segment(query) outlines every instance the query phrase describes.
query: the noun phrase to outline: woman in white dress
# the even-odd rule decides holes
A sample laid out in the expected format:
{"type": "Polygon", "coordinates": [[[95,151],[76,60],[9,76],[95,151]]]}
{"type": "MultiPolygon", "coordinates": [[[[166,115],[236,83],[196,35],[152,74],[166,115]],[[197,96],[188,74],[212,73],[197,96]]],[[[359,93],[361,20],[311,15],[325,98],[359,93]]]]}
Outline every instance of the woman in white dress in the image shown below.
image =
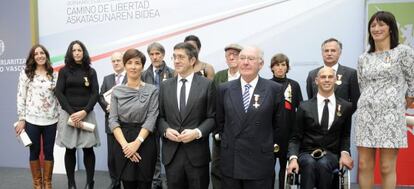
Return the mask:
{"type": "Polygon", "coordinates": [[[361,92],[358,104],[356,116],[356,144],[358,148],[359,156],[359,180],[360,188],[373,188],[374,182],[374,172],[376,152],[378,149],[380,156],[380,166],[383,188],[395,188],[396,184],[396,166],[397,156],[399,149],[408,147],[406,122],[404,114],[408,105],[412,104],[414,97],[414,50],[406,45],[398,44],[399,34],[397,24],[394,16],[390,12],[380,11],[372,16],[368,24],[369,40],[370,49],[365,53],[360,56],[358,63],[358,80],[361,92]]]}

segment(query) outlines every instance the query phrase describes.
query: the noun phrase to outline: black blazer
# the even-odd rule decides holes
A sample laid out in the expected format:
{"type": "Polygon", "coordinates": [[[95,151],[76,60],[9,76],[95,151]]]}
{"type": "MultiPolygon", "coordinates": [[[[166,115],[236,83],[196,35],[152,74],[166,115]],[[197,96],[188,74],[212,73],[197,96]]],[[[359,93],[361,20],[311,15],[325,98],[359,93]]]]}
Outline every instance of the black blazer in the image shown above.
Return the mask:
{"type": "MultiPolygon", "coordinates": [[[[154,77],[154,73],[153,66],[151,65],[142,73],[141,77],[142,81],[143,81],[146,83],[155,84],[154,77]]],[[[167,79],[174,77],[174,70],[171,68],[167,66],[165,62],[163,62],[163,67],[162,65],[160,77],[161,82],[167,79]]]]}
{"type": "Polygon", "coordinates": [[[278,130],[278,111],[280,108],[282,92],[281,85],[269,80],[264,79],[260,77],[253,93],[259,96],[258,101],[259,107],[254,108],[255,98],[253,94],[247,113],[245,112],[242,100],[242,92],[240,79],[231,81],[220,85],[217,98],[216,121],[217,125],[222,137],[221,144],[221,159],[220,165],[223,175],[239,179],[262,179],[270,177],[274,171],[274,160],[273,145],[277,142],[275,137],[278,130]]]}
{"type": "Polygon", "coordinates": [[[345,151],[350,152],[350,138],[352,114],[352,105],[351,103],[340,98],[336,97],[336,105],[334,121],[328,131],[323,131],[319,123],[318,115],[317,98],[315,97],[310,100],[301,103],[296,114],[296,120],[292,136],[289,142],[289,148],[288,157],[294,155],[298,156],[301,152],[311,152],[317,148],[321,148],[329,151],[339,156],[341,151],[345,151]]]}
{"type": "MultiPolygon", "coordinates": [[[[108,105],[108,104],[105,100],[103,94],[115,86],[115,74],[113,73],[104,77],[103,83],[102,83],[99,95],[98,101],[101,107],[105,113],[105,132],[107,133],[111,133],[111,131],[108,125],[108,121],[109,111],[106,110],[106,108],[108,105]]],[[[122,82],[123,83],[125,84],[127,80],[127,78],[126,73],[122,82]]]]}
{"type": "MultiPolygon", "coordinates": [[[[337,73],[338,79],[341,75],[341,81],[340,85],[336,84],[335,87],[335,96],[339,97],[352,103],[352,112],[355,112],[360,93],[357,76],[357,72],[354,68],[347,67],[340,64],[339,63],[337,73]]],[[[323,66],[309,72],[307,79],[306,89],[307,91],[308,99],[312,99],[318,93],[318,88],[315,82],[316,77],[318,72],[323,66]]]]}
{"type": "Polygon", "coordinates": [[[159,104],[158,131],[163,135],[168,127],[181,132],[185,129],[193,129],[198,128],[202,134],[202,138],[193,141],[189,143],[179,143],[171,141],[163,136],[162,159],[164,165],[168,165],[172,160],[176,152],[178,147],[183,148],[193,166],[200,166],[208,164],[210,160],[209,139],[209,135],[214,127],[216,89],[212,81],[195,74],[191,86],[183,119],[181,119],[180,113],[178,108],[177,95],[177,77],[172,78],[162,82],[160,87],[159,104]]]}

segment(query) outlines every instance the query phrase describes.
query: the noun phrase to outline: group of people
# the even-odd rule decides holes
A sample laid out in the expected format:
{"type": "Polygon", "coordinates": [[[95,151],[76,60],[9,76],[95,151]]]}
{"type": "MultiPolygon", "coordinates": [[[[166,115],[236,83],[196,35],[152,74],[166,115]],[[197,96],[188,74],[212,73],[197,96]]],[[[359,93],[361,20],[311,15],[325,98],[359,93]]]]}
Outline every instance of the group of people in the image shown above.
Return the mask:
{"type": "Polygon", "coordinates": [[[230,44],[224,48],[228,69],[215,73],[212,65],[199,60],[201,42],[197,36],[191,35],[173,47],[173,69],[167,66],[164,60],[165,50],[161,43],[154,42],[148,46],[147,51],[151,64],[145,71],[146,56],[137,49],[129,49],[124,52],[117,52],[110,56],[114,73],[104,77],[100,92],[96,71],[90,66],[91,62],[86,46],[81,41],[73,41],[69,46],[65,56],[65,65],[58,74],[53,72],[48,51],[41,45],[32,46],[24,69],[20,74],[17,94],[18,120],[16,134],[26,131],[33,143],[30,147],[30,166],[33,178],[33,188],[52,188],[53,152],[54,143],[66,148],[65,165],[69,189],[77,188],[75,179],[76,149],[82,148],[87,178],[84,189],[94,188],[95,156],[93,148],[100,145],[98,129],[86,129],[86,124],[96,126],[96,118],[93,109],[98,101],[105,114],[105,130],[107,135],[108,167],[111,183],[110,188],[161,188],[161,161],[165,168],[168,189],[207,189],[211,180],[214,189],[227,188],[275,188],[275,163],[279,160],[279,188],[283,188],[285,173],[301,173],[301,188],[331,188],[334,170],[342,167],[353,168],[353,160],[350,153],[352,114],[356,112],[356,143],[359,155],[359,188],[372,188],[376,150],[380,152],[380,168],[384,188],[396,188],[396,161],[399,148],[407,148],[406,125],[404,115],[406,107],[414,102],[414,49],[398,43],[398,28],[394,17],[390,12],[379,11],[372,16],[368,24],[369,41],[370,49],[359,57],[357,70],[338,64],[342,49],[341,42],[331,37],[322,43],[321,48],[324,65],[309,72],[306,89],[309,100],[303,101],[300,85],[286,76],[291,67],[288,57],[281,53],[273,56],[269,64],[274,77],[266,80],[258,75],[264,65],[263,52],[259,47],[230,44]],[[43,150],[45,159],[42,167],[39,162],[40,138],[43,138],[43,150]],[[209,144],[212,139],[212,155],[209,144]],[[209,168],[211,159],[211,173],[209,168]]]}

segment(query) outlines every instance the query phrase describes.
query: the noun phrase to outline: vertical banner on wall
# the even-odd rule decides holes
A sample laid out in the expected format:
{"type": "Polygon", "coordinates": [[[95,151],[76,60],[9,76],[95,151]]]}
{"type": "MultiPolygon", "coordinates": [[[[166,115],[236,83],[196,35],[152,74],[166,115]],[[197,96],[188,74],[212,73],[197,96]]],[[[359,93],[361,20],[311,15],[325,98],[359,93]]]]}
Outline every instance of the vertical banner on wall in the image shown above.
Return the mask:
{"type": "Polygon", "coordinates": [[[33,40],[32,34],[34,30],[31,22],[32,12],[30,11],[32,6],[31,1],[2,0],[0,3],[0,84],[1,93],[0,104],[0,131],[1,135],[0,140],[0,167],[28,167],[28,149],[19,144],[16,139],[14,130],[12,125],[17,119],[16,103],[17,85],[18,78],[20,71],[25,68],[26,57],[31,47],[33,40]]]}
{"type": "MultiPolygon", "coordinates": [[[[369,18],[376,12],[381,10],[390,12],[394,14],[398,23],[399,30],[400,36],[400,43],[408,45],[414,48],[414,0],[396,1],[381,1],[368,1],[367,12],[367,19],[366,23],[368,23],[369,18]]],[[[408,142],[409,148],[400,150],[398,155],[397,166],[397,185],[414,185],[414,175],[412,172],[412,168],[414,168],[414,130],[413,126],[407,126],[408,142]]],[[[375,174],[375,183],[377,184],[381,182],[381,175],[379,169],[379,154],[377,154],[377,160],[375,174]]]]}

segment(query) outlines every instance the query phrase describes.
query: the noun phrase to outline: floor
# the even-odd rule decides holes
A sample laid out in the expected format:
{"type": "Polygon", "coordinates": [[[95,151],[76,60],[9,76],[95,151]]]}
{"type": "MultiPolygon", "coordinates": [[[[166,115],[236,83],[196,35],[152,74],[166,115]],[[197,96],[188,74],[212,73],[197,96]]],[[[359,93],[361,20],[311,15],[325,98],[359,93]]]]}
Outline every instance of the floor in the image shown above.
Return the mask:
{"type": "MultiPolygon", "coordinates": [[[[32,188],[32,182],[31,175],[29,169],[21,168],[10,168],[0,167],[0,189],[28,189],[32,188]]],[[[110,180],[107,171],[95,171],[95,189],[105,189],[110,185],[110,180]]],[[[67,182],[66,175],[62,174],[53,174],[53,189],[63,189],[67,188],[67,182]]],[[[86,176],[85,172],[81,170],[76,172],[75,178],[77,183],[77,188],[84,188],[86,181],[86,176]]],[[[397,189],[414,189],[414,187],[397,187],[397,189]]],[[[358,189],[358,184],[352,184],[351,189],[358,189]]],[[[380,188],[379,186],[375,188],[380,188]]]]}

